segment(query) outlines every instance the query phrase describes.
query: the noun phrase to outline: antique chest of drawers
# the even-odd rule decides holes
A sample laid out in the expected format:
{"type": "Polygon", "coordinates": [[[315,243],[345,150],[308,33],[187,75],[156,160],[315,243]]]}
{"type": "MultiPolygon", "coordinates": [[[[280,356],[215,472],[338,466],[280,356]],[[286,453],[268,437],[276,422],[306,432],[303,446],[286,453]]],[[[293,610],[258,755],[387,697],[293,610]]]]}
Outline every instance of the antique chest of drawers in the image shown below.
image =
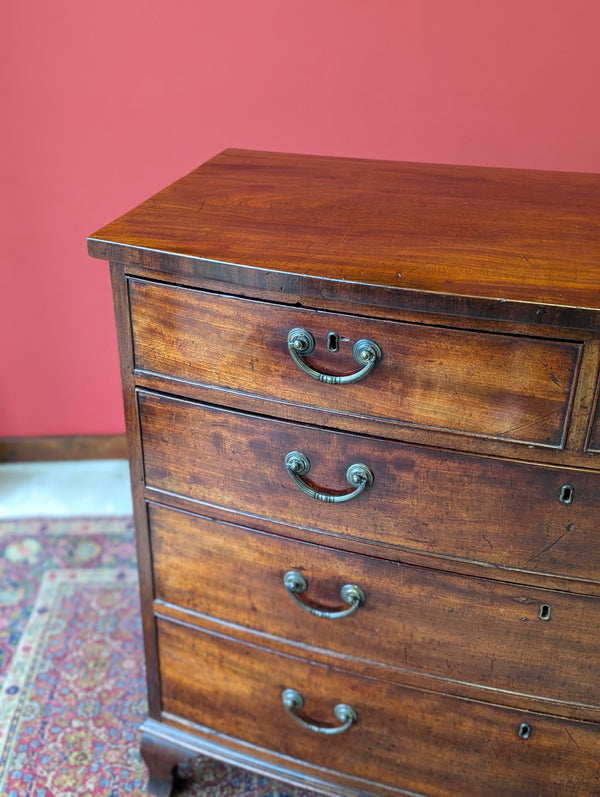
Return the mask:
{"type": "Polygon", "coordinates": [[[600,176],[368,161],[227,150],[88,239],[90,253],[111,263],[131,461],[149,698],[141,745],[153,794],[169,794],[178,763],[201,753],[331,795],[600,795],[600,408],[600,176]]]}

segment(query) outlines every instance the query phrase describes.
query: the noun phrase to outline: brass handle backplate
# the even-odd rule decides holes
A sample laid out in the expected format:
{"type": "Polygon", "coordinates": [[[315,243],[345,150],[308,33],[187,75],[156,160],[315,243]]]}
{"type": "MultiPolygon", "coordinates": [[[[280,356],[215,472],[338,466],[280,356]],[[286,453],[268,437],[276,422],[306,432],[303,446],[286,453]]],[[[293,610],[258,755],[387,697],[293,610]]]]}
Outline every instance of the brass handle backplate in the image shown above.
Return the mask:
{"type": "Polygon", "coordinates": [[[321,501],[329,503],[342,503],[354,499],[373,483],[374,476],[371,470],[364,464],[356,463],[349,466],[346,472],[346,478],[349,484],[355,488],[351,492],[343,493],[326,492],[315,489],[305,482],[301,477],[306,475],[310,469],[310,461],[302,452],[292,451],[285,455],[285,466],[288,473],[296,485],[307,495],[321,501]]]}
{"type": "Polygon", "coordinates": [[[304,699],[301,693],[292,688],[283,690],[281,697],[284,706],[292,718],[303,727],[315,733],[327,735],[333,735],[341,733],[349,729],[358,719],[356,712],[352,707],[346,704],[338,704],[334,707],[333,712],[336,719],[342,724],[337,726],[321,725],[308,721],[295,712],[304,708],[304,699]]]}
{"type": "Polygon", "coordinates": [[[361,367],[356,373],[341,376],[322,373],[314,369],[302,359],[315,349],[315,342],[311,333],[301,328],[293,328],[288,334],[287,341],[288,349],[295,363],[300,367],[302,371],[318,381],[328,384],[350,384],[360,381],[370,373],[382,356],[381,348],[371,340],[365,339],[358,340],[353,346],[353,358],[361,367]]]}
{"type": "Polygon", "coordinates": [[[347,584],[341,587],[340,593],[342,600],[349,608],[331,611],[316,608],[303,602],[298,596],[308,590],[308,581],[301,572],[291,570],[285,573],[283,580],[285,588],[290,596],[302,609],[316,617],[328,619],[341,619],[354,613],[366,600],[366,596],[363,590],[357,585],[347,584]]]}

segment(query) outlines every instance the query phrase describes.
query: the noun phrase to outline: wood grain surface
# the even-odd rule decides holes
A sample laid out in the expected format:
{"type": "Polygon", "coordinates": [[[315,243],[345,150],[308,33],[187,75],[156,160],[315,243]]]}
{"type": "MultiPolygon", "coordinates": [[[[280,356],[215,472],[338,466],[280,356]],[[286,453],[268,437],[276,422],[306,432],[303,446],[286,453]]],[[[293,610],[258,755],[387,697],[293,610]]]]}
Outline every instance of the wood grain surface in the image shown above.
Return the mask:
{"type": "Polygon", "coordinates": [[[158,639],[163,689],[163,705],[166,716],[175,715],[222,733],[331,770],[340,770],[363,779],[367,794],[377,794],[377,784],[402,785],[403,789],[432,797],[472,794],[502,797],[522,792],[525,786],[530,795],[573,794],[584,783],[588,795],[600,789],[596,751],[600,736],[599,726],[488,705],[361,678],[332,666],[318,666],[294,657],[277,655],[265,649],[158,618],[158,639]],[[351,704],[359,716],[355,725],[340,735],[326,737],[298,726],[281,705],[281,692],[290,687],[302,692],[306,704],[300,715],[312,722],[328,726],[337,725],[332,708],[339,703],[351,704]],[[517,731],[523,722],[532,728],[529,740],[520,739],[517,731]]]}
{"type": "Polygon", "coordinates": [[[134,499],[150,716],[144,725],[142,746],[153,794],[170,794],[175,764],[201,752],[337,797],[413,794],[441,797],[521,794],[590,797],[599,793],[598,595],[600,316],[600,175],[384,162],[227,150],[88,238],[89,253],[111,261],[134,499]],[[289,354],[286,335],[295,326],[308,330],[316,342],[305,363],[321,373],[347,375],[357,370],[351,349],[359,337],[380,345],[382,358],[360,383],[334,386],[310,378],[289,354]],[[282,583],[289,569],[303,574],[309,584],[300,599],[315,610],[338,611],[344,583],[364,589],[365,603],[350,616],[333,620],[312,615],[294,601],[282,583]],[[327,736],[299,726],[280,702],[285,687],[303,692],[302,718],[330,728],[336,703],[350,703],[359,719],[341,735],[327,736]],[[374,481],[358,497],[337,502],[356,488],[345,476],[355,462],[370,467],[374,481]],[[285,468],[285,456],[300,450],[311,465],[298,483],[285,468]]]}
{"type": "Polygon", "coordinates": [[[306,646],[327,649],[353,659],[367,660],[498,690],[525,693],[590,705],[600,705],[595,663],[600,656],[600,639],[597,632],[598,602],[592,598],[468,577],[350,554],[250,530],[152,504],[149,508],[156,599],[197,613],[306,646]],[[302,573],[308,581],[308,591],[299,597],[310,607],[332,611],[348,608],[339,596],[343,584],[356,584],[364,590],[367,600],[353,615],[339,619],[318,618],[297,606],[286,592],[282,576],[291,569],[302,573]],[[540,620],[540,609],[547,605],[548,620],[540,620]]]}
{"type": "Polygon", "coordinates": [[[580,355],[581,344],[383,321],[255,302],[132,279],[129,284],[135,365],[139,371],[300,405],[328,409],[344,415],[389,420],[406,425],[441,429],[478,436],[520,441],[560,448],[564,441],[580,355]],[[382,356],[369,375],[352,385],[328,385],[307,375],[294,363],[287,346],[288,332],[295,328],[307,329],[315,341],[315,350],[304,359],[314,369],[325,374],[353,374],[361,368],[352,357],[353,346],[359,339],[371,339],[382,349],[382,356]],[[328,351],[327,339],[332,331],[340,342],[337,352],[328,351]]]}
{"type": "Polygon", "coordinates": [[[397,548],[533,572],[600,580],[600,562],[588,552],[594,549],[600,503],[597,474],[452,453],[251,416],[197,403],[143,392],[138,393],[146,486],[185,497],[208,506],[222,506],[249,516],[269,518],[291,525],[324,532],[324,545],[327,534],[382,543],[397,548]],[[345,473],[350,464],[365,463],[374,473],[374,484],[356,499],[343,504],[326,503],[307,496],[292,482],[283,461],[289,451],[302,451],[313,464],[306,479],[323,491],[350,492],[345,473]],[[567,483],[573,487],[575,499],[569,506],[559,503],[560,489],[567,483]]]}
{"type": "Polygon", "coordinates": [[[461,166],[411,164],[227,150],[90,237],[90,254],[127,263],[136,248],[244,265],[266,271],[281,271],[331,280],[480,298],[600,309],[597,242],[600,229],[600,175],[572,174],[461,166]]]}

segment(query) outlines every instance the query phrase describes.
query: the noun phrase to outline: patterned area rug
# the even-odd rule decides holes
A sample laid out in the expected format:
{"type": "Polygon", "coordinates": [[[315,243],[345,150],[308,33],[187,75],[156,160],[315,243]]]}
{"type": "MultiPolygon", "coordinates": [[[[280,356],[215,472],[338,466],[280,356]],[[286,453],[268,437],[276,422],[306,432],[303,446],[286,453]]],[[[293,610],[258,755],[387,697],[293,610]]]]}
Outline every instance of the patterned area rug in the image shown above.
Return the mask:
{"type": "MultiPolygon", "coordinates": [[[[145,795],[146,769],[138,753],[139,726],[145,715],[146,699],[132,521],[128,518],[0,521],[0,794],[4,797],[123,797],[127,795],[145,795]]],[[[172,796],[255,797],[317,797],[314,792],[296,789],[201,756],[185,771],[186,781],[172,796]]]]}

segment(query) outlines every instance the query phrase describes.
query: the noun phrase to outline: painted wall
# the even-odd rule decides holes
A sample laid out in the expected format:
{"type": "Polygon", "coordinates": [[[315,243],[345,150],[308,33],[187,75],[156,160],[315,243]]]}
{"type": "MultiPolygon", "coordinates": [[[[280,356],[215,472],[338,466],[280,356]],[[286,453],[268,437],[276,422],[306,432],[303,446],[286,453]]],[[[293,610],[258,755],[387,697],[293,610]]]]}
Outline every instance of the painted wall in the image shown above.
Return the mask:
{"type": "Polygon", "coordinates": [[[85,236],[227,146],[325,154],[600,172],[600,3],[596,0],[364,0],[104,0],[99,4],[76,0],[5,0],[0,11],[0,165],[1,171],[0,436],[118,433],[124,428],[107,266],[86,256],[85,236]]]}

